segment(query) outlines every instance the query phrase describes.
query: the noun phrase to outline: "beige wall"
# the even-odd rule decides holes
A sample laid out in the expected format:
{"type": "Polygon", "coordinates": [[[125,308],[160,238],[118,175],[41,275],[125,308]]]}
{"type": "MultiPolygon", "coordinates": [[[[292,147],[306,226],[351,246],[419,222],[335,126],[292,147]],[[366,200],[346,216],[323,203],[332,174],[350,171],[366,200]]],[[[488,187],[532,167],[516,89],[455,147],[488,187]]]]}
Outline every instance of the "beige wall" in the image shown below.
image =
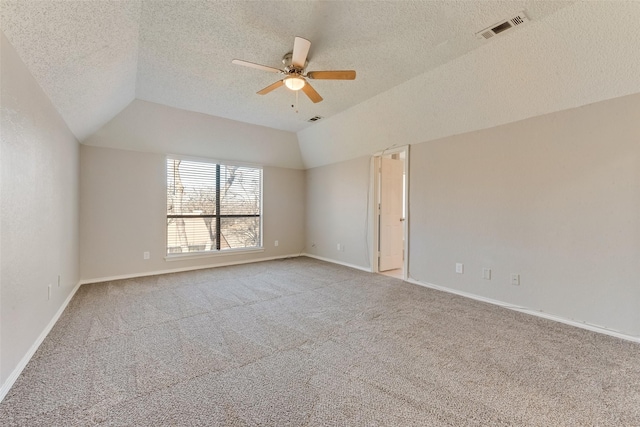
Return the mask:
{"type": "MultiPolygon", "coordinates": [[[[594,325],[640,337],[640,153],[640,98],[638,94],[492,128],[414,145],[410,149],[409,274],[412,279],[594,325]],[[482,280],[482,267],[492,268],[492,281],[482,280]],[[521,274],[521,286],[511,286],[511,273],[521,274]],[[455,262],[464,262],[464,275],[455,274],[455,262]]],[[[370,169],[368,156],[307,170],[306,252],[341,262],[367,267],[372,236],[366,232],[370,169]],[[345,243],[345,253],[336,251],[337,242],[345,243]]]]}
{"type": "Polygon", "coordinates": [[[1,255],[0,262],[0,384],[4,385],[71,293],[78,281],[78,143],[59,115],[2,33],[1,37],[0,124],[1,131],[0,238],[1,255]],[[47,299],[47,287],[52,284],[51,300],[47,299]],[[62,280],[58,288],[58,274],[62,280]]]}
{"type": "Polygon", "coordinates": [[[256,259],[298,254],[304,249],[304,171],[300,170],[264,166],[263,185],[264,221],[263,225],[264,243],[264,252],[238,255],[227,255],[177,261],[165,261],[166,200],[165,155],[81,145],[80,204],[81,252],[80,260],[82,281],[88,281],[115,276],[149,274],[170,270],[229,263],[256,259]],[[142,254],[146,251],[150,252],[150,260],[144,260],[142,254]],[[279,247],[274,246],[274,240],[279,240],[279,247]]]}
{"type": "Polygon", "coordinates": [[[284,131],[180,109],[136,99],[94,134],[82,143],[87,145],[145,152],[167,153],[253,163],[269,166],[298,169],[304,169],[297,138],[295,133],[284,131]]]}
{"type": "Polygon", "coordinates": [[[412,146],[410,162],[410,276],[417,280],[495,299],[640,337],[640,132],[640,98],[639,94],[522,121],[490,129],[442,139],[412,146]],[[492,268],[492,281],[481,279],[482,267],[492,268]],[[511,273],[521,274],[521,286],[511,286],[511,273]],[[465,263],[464,275],[455,274],[455,262],[465,263]]]}
{"type": "Polygon", "coordinates": [[[305,253],[368,269],[370,264],[368,254],[370,243],[368,236],[369,223],[368,218],[369,212],[367,206],[369,187],[370,160],[367,156],[356,159],[306,170],[306,232],[305,253]],[[336,250],[338,242],[345,247],[343,251],[336,250]]]}

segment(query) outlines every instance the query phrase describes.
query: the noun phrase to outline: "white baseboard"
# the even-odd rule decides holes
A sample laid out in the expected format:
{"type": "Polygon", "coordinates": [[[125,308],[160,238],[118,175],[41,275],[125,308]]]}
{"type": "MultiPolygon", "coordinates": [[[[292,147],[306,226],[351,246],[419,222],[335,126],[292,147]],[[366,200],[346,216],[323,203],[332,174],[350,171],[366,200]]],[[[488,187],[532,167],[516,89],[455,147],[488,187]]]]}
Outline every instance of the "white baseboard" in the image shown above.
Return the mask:
{"type": "Polygon", "coordinates": [[[299,253],[291,254],[253,259],[248,260],[234,261],[222,263],[203,265],[162,270],[158,270],[146,272],[104,277],[80,280],[80,285],[133,278],[149,276],[172,273],[219,267],[252,263],[281,259],[290,258],[301,256],[300,252],[299,253]]]}
{"type": "Polygon", "coordinates": [[[515,305],[465,292],[416,280],[409,277],[407,282],[421,286],[453,294],[480,301],[495,305],[512,310],[539,317],[573,326],[595,332],[604,334],[632,342],[640,343],[640,337],[630,335],[626,334],[599,326],[573,320],[559,316],[546,313],[529,308],[515,305]]]}
{"type": "Polygon", "coordinates": [[[301,253],[300,256],[305,256],[323,261],[341,265],[352,268],[367,272],[371,272],[373,271],[369,268],[364,267],[352,264],[339,261],[333,259],[327,258],[312,254],[305,253],[301,253]]]}
{"type": "Polygon", "coordinates": [[[79,288],[81,284],[79,281],[50,321],[27,352],[23,357],[4,383],[0,388],[0,403],[3,400],[13,385],[29,362],[37,350],[54,326],[79,288]]]}

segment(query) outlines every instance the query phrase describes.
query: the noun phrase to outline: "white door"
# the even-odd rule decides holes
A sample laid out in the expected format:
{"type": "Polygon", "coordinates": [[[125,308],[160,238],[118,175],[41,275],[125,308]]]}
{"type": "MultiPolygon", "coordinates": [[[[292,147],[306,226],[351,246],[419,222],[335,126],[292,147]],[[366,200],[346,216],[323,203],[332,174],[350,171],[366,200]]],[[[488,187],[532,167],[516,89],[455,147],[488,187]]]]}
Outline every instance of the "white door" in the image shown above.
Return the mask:
{"type": "Polygon", "coordinates": [[[379,271],[384,271],[401,268],[403,267],[403,241],[404,235],[403,220],[403,173],[404,161],[381,157],[380,193],[379,242],[380,257],[379,260],[379,271]]]}

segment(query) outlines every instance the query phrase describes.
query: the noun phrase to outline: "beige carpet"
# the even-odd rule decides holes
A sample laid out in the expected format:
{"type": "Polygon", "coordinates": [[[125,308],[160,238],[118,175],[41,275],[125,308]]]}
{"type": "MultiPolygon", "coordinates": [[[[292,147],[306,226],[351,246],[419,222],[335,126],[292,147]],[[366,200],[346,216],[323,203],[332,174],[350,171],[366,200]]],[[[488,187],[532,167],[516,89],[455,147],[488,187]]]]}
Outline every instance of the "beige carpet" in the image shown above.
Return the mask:
{"type": "Polygon", "coordinates": [[[152,425],[217,426],[567,426],[571,425],[640,426],[640,345],[402,282],[397,279],[367,273],[306,258],[293,259],[81,286],[65,312],[0,406],[0,424],[28,426],[152,425]]]}

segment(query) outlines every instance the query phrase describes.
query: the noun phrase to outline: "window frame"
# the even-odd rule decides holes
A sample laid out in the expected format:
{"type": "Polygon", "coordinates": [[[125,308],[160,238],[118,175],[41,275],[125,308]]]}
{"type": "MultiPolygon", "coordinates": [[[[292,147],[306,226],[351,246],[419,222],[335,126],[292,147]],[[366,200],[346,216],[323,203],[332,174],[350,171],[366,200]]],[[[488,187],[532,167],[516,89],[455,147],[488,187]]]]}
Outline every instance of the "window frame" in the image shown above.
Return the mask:
{"type": "Polygon", "coordinates": [[[246,162],[239,162],[173,154],[166,154],[164,157],[163,169],[164,185],[164,257],[166,261],[174,261],[188,259],[216,257],[243,254],[264,252],[264,183],[264,166],[258,164],[246,162]],[[167,162],[170,160],[180,160],[218,165],[246,167],[260,170],[260,203],[259,226],[259,242],[258,246],[246,248],[237,248],[220,250],[198,251],[183,253],[168,253],[168,225],[167,221],[168,187],[167,162]]]}

